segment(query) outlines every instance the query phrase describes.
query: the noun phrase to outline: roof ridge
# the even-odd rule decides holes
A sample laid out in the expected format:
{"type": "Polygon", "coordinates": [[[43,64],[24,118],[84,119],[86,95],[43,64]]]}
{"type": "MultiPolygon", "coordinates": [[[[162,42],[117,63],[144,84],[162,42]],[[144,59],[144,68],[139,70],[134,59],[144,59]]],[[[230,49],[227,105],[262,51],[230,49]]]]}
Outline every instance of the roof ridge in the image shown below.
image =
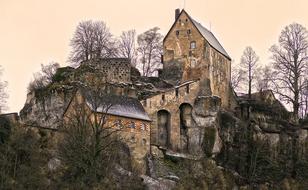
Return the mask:
{"type": "Polygon", "coordinates": [[[184,10],[183,9],[188,16],[191,20],[197,29],[200,33],[208,42],[212,47],[225,56],[229,59],[231,60],[230,56],[229,55],[223,47],[219,41],[213,33],[205,27],[199,22],[194,19],[184,10]],[[211,36],[206,35],[206,32],[210,34],[211,36]]]}

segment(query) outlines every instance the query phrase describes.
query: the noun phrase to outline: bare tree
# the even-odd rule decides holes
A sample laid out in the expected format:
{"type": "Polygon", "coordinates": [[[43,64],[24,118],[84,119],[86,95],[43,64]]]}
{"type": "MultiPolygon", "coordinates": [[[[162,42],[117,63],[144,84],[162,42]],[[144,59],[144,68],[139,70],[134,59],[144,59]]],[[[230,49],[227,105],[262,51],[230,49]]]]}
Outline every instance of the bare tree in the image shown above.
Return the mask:
{"type": "Polygon", "coordinates": [[[53,79],[53,77],[60,66],[59,64],[55,62],[52,62],[46,65],[41,64],[41,70],[38,72],[34,73],[34,77],[33,81],[31,81],[28,87],[28,92],[30,92],[36,90],[41,89],[52,83],[53,79]]]}
{"type": "Polygon", "coordinates": [[[232,64],[231,79],[231,84],[233,88],[233,89],[237,90],[240,89],[241,85],[241,84],[244,80],[244,76],[245,72],[241,69],[240,69],[238,64],[232,64]]]}
{"type": "Polygon", "coordinates": [[[308,46],[307,35],[308,34],[306,28],[299,24],[294,23],[285,27],[282,31],[279,37],[279,45],[273,45],[270,49],[272,56],[274,72],[273,77],[274,91],[279,95],[280,99],[287,103],[291,103],[293,107],[293,114],[296,119],[299,113],[299,108],[301,104],[300,100],[300,96],[304,89],[304,79],[308,77],[304,74],[307,69],[307,60],[308,62],[307,50],[308,46]]]}
{"type": "MultiPolygon", "coordinates": [[[[0,113],[7,108],[6,106],[8,97],[7,90],[6,92],[7,84],[8,84],[7,81],[4,81],[0,80],[0,113]]],[[[0,68],[0,76],[1,76],[3,71],[1,65],[0,68]]]]}
{"type": "Polygon", "coordinates": [[[140,62],[142,70],[142,74],[145,76],[151,76],[158,69],[161,62],[162,46],[162,41],[163,37],[159,32],[158,33],[159,29],[158,27],[155,27],[139,35],[137,41],[138,45],[138,49],[137,49],[139,54],[140,62]]]}
{"type": "Polygon", "coordinates": [[[267,90],[271,88],[271,81],[273,73],[272,69],[269,65],[265,65],[267,66],[260,67],[257,72],[256,81],[256,87],[257,91],[267,90]]]}
{"type": "Polygon", "coordinates": [[[119,56],[123,57],[128,58],[130,59],[132,66],[136,66],[137,57],[136,44],[136,31],[134,30],[128,30],[130,31],[126,31],[122,32],[121,36],[120,36],[118,52],[119,52],[119,56]]]}
{"type": "Polygon", "coordinates": [[[119,141],[114,134],[121,129],[119,129],[109,124],[108,111],[112,106],[112,96],[105,94],[104,90],[97,91],[94,89],[83,89],[81,91],[85,99],[80,101],[76,97],[76,101],[72,103],[73,108],[71,112],[65,116],[63,127],[61,129],[64,135],[59,147],[59,158],[63,164],[64,170],[64,174],[63,178],[68,178],[66,177],[74,175],[74,180],[70,182],[73,185],[77,185],[82,188],[89,187],[95,188],[107,175],[114,166],[115,157],[118,150],[117,146],[119,141]],[[90,105],[90,110],[88,109],[88,105],[90,105]]]}
{"type": "Polygon", "coordinates": [[[79,64],[84,61],[97,58],[111,57],[115,56],[117,52],[115,40],[114,40],[112,35],[104,22],[100,21],[93,22],[92,20],[87,20],[89,21],[84,21],[79,23],[70,44],[72,48],[71,55],[70,53],[69,61],[74,64],[79,64]]]}
{"type": "Polygon", "coordinates": [[[248,97],[251,98],[251,96],[252,86],[257,73],[258,65],[259,58],[255,52],[252,47],[246,47],[241,58],[240,66],[242,70],[244,73],[244,78],[246,78],[248,82],[248,97]]]}

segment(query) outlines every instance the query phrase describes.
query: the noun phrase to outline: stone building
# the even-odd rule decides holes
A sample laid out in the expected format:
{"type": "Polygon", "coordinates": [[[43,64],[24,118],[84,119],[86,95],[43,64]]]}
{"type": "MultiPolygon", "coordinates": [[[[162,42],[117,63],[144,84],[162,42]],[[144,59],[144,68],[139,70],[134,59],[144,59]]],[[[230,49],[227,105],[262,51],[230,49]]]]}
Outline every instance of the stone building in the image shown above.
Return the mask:
{"type": "MultiPolygon", "coordinates": [[[[160,93],[153,96],[149,97],[142,101],[143,105],[150,116],[152,120],[151,127],[151,144],[170,151],[192,154],[198,154],[202,148],[204,132],[208,128],[215,128],[217,110],[231,108],[231,104],[236,104],[233,92],[230,86],[231,70],[231,58],[213,34],[190,16],[185,10],[181,11],[177,9],[175,12],[175,20],[171,28],[163,40],[163,68],[160,72],[159,77],[175,86],[171,88],[165,89],[160,93]]],[[[220,146],[217,143],[216,147],[220,146]]]]}
{"type": "Polygon", "coordinates": [[[90,90],[86,90],[78,90],[75,94],[64,113],[63,122],[69,124],[74,116],[79,117],[85,117],[78,115],[77,111],[82,107],[86,111],[81,113],[94,120],[95,117],[100,120],[104,119],[102,127],[115,131],[114,135],[118,135],[119,139],[126,144],[129,149],[130,156],[132,157],[132,164],[135,170],[141,173],[146,173],[145,162],[145,158],[149,152],[150,142],[150,119],[149,117],[138,100],[127,96],[120,96],[109,94],[105,94],[101,96],[96,96],[96,94],[90,90]]]}
{"type": "Polygon", "coordinates": [[[162,77],[175,84],[181,83],[192,80],[201,79],[210,79],[210,85],[213,95],[219,96],[221,98],[223,107],[229,107],[229,97],[231,94],[230,90],[231,72],[231,58],[214,35],[214,34],[192,18],[184,9],[180,12],[178,8],[175,13],[175,21],[163,41],[163,66],[162,77]]]}
{"type": "Polygon", "coordinates": [[[176,10],[175,21],[163,41],[163,67],[158,77],[144,77],[134,68],[130,64],[129,60],[124,58],[106,58],[90,60],[82,63],[77,69],[69,69],[58,83],[52,85],[56,90],[59,86],[65,90],[61,96],[57,93],[46,92],[43,101],[35,97],[35,93],[30,97],[21,113],[23,122],[32,121],[50,128],[57,128],[53,121],[59,121],[62,115],[66,121],[68,115],[74,112],[74,102],[84,102],[89,113],[98,113],[88,101],[90,96],[83,92],[73,93],[73,90],[81,86],[92,87],[99,86],[109,97],[100,98],[100,103],[96,109],[107,103],[115,104],[106,112],[100,109],[99,113],[108,115],[108,123],[113,126],[123,125],[125,130],[121,130],[120,135],[129,148],[137,168],[144,173],[145,169],[145,158],[152,148],[158,148],[170,153],[179,153],[187,155],[203,155],[204,134],[210,131],[216,139],[210,151],[214,153],[220,151],[221,141],[218,135],[218,114],[220,110],[229,109],[237,105],[230,84],[230,78],[231,58],[213,34],[196,21],[184,10],[176,10]]]}

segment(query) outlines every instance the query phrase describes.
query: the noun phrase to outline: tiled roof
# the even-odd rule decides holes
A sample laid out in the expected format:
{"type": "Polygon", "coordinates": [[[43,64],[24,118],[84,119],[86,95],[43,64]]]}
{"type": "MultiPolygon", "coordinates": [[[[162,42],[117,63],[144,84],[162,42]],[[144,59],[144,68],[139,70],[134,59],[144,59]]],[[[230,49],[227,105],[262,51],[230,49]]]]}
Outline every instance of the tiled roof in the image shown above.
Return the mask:
{"type": "Polygon", "coordinates": [[[141,104],[137,99],[129,97],[123,96],[119,96],[107,94],[100,96],[95,97],[91,91],[84,91],[83,94],[85,98],[87,104],[93,112],[94,111],[114,115],[131,118],[149,121],[151,121],[151,120],[141,104]]]}

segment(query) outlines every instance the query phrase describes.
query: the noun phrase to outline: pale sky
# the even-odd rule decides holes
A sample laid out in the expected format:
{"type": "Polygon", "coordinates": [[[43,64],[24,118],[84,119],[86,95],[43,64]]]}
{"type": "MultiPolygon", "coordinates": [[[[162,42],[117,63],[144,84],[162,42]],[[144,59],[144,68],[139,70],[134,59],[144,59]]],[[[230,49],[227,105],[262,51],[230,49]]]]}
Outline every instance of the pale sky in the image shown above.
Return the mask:
{"type": "MultiPolygon", "coordinates": [[[[25,103],[28,84],[31,80],[34,72],[40,70],[40,64],[45,64],[51,61],[59,62],[63,66],[67,65],[67,59],[70,50],[69,43],[77,24],[81,21],[90,19],[105,21],[113,34],[117,37],[123,30],[136,29],[138,34],[150,28],[157,26],[161,28],[161,32],[165,35],[173,23],[175,8],[183,8],[183,0],[0,0],[0,64],[4,69],[3,79],[9,82],[8,92],[10,96],[8,101],[9,111],[18,113],[25,103]]],[[[186,0],[185,10],[196,20],[212,31],[234,61],[238,62],[245,47],[251,45],[260,57],[261,63],[270,63],[268,50],[272,44],[276,43],[279,35],[284,26],[296,22],[308,27],[308,0],[186,0]]]]}

